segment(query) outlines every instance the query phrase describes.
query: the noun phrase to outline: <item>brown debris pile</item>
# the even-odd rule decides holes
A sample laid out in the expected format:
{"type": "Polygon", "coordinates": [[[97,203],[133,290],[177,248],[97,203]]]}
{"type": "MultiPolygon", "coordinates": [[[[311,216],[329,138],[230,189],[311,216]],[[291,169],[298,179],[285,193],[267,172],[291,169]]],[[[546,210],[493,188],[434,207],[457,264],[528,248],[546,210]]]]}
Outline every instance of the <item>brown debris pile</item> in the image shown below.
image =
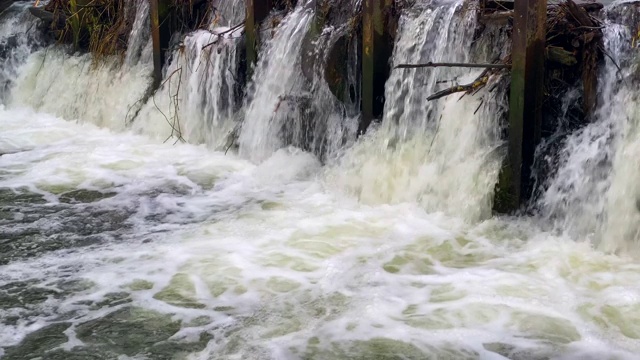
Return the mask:
{"type": "Polygon", "coordinates": [[[52,0],[44,8],[43,14],[52,14],[51,30],[60,42],[73,44],[75,50],[88,50],[99,57],[123,53],[126,49],[128,38],[135,15],[135,13],[126,12],[127,0],[52,0]]]}
{"type": "Polygon", "coordinates": [[[557,94],[564,89],[566,83],[572,83],[581,78],[583,87],[583,114],[590,114],[596,106],[597,76],[597,69],[604,55],[602,25],[600,21],[590,14],[599,11],[603,6],[598,3],[583,3],[579,5],[572,0],[556,5],[550,5],[548,10],[546,55],[547,59],[547,87],[546,92],[550,94],[557,94]]]}
{"type": "MultiPolygon", "coordinates": [[[[596,106],[597,71],[599,63],[603,60],[604,52],[602,42],[602,23],[593,15],[603,8],[602,4],[595,2],[590,2],[567,0],[560,3],[549,4],[547,8],[545,66],[545,97],[549,99],[565,92],[578,81],[582,81],[583,91],[583,99],[582,110],[585,115],[590,114],[596,106]]],[[[511,26],[513,19],[513,1],[483,0],[480,12],[480,21],[483,26],[511,26]]]]}
{"type": "MultiPolygon", "coordinates": [[[[30,9],[32,14],[40,18],[48,24],[49,30],[59,42],[73,45],[75,51],[90,51],[98,59],[104,56],[117,55],[123,55],[127,48],[128,39],[135,19],[136,6],[134,1],[130,0],[52,0],[43,7],[34,7],[30,9]]],[[[204,0],[170,0],[166,12],[171,15],[168,21],[173,32],[188,32],[198,28],[206,27],[212,10],[210,1],[204,0]]]]}

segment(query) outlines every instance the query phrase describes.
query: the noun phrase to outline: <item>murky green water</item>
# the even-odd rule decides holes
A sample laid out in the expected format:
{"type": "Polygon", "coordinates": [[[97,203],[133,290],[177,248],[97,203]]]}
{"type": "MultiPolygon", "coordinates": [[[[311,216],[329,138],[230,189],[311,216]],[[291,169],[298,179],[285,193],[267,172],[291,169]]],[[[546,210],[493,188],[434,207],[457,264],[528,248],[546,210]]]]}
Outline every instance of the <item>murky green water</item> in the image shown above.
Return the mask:
{"type": "Polygon", "coordinates": [[[556,237],[543,232],[525,219],[495,219],[473,224],[441,214],[428,214],[413,204],[365,206],[333,189],[324,180],[325,172],[311,156],[288,149],[259,166],[197,146],[158,144],[142,137],[112,133],[25,110],[0,110],[4,130],[0,137],[0,151],[25,150],[0,156],[0,317],[0,341],[5,359],[534,359],[633,359],[640,350],[640,267],[631,259],[603,254],[577,239],[556,237]]]}

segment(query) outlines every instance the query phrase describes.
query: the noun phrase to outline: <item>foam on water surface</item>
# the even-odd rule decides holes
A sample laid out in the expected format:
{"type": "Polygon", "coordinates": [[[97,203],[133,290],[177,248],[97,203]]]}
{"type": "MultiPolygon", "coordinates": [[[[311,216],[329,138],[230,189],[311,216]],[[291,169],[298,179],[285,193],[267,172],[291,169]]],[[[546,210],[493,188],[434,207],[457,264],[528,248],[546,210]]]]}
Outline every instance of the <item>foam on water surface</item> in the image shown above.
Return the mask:
{"type": "MultiPolygon", "coordinates": [[[[214,29],[190,34],[173,56],[165,76],[184,69],[145,104],[138,103],[148,89],[151,74],[146,1],[131,2],[137,12],[124,62],[110,58],[98,65],[88,56],[70,56],[56,47],[37,51],[29,46],[11,60],[9,83],[15,84],[8,107],[0,110],[0,356],[7,359],[359,359],[635,359],[640,351],[640,267],[633,259],[593,250],[590,227],[573,233],[548,232],[529,218],[490,218],[491,196],[502,157],[498,113],[505,102],[482,93],[475,97],[444,99],[424,105],[424,89],[433,90],[442,79],[472,80],[478,73],[446,69],[395,71],[387,85],[387,107],[383,122],[349,149],[341,149],[344,138],[354,138],[356,120],[335,113],[322,80],[315,74],[311,85],[303,84],[301,64],[306,34],[313,17],[311,2],[303,2],[275,28],[257,67],[253,92],[242,106],[233,90],[235,79],[227,70],[237,65],[235,36],[219,40],[214,29]],[[286,144],[303,129],[294,108],[273,116],[282,96],[305,88],[315,92],[311,100],[332,123],[326,131],[328,165],[322,166],[317,157],[286,144]],[[240,156],[211,151],[225,144],[231,130],[239,131],[240,156]],[[166,122],[178,114],[180,136],[192,144],[165,142],[174,125],[166,122]],[[170,102],[177,83],[185,87],[177,107],[170,102]],[[212,40],[222,41],[214,50],[202,50],[212,40]]],[[[504,50],[482,38],[472,42],[475,19],[462,2],[424,3],[402,16],[393,63],[431,61],[484,62],[504,50]]],[[[580,203],[589,189],[612,190],[607,201],[594,201],[597,213],[606,207],[623,212],[603,223],[611,250],[620,250],[636,229],[625,219],[634,189],[635,124],[629,123],[612,167],[617,175],[601,189],[596,177],[567,195],[562,181],[545,194],[551,218],[582,226],[593,217],[589,208],[564,219],[564,204],[580,203]]],[[[590,174],[589,159],[604,142],[589,147],[589,131],[606,138],[606,121],[598,122],[570,139],[566,181],[580,183],[580,173],[590,174]]],[[[242,20],[241,2],[217,2],[221,17],[214,26],[231,26],[242,20]]],[[[613,26],[609,45],[623,44],[628,32],[613,26]]],[[[325,29],[326,45],[338,39],[341,29],[325,29]]]]}
{"type": "Polygon", "coordinates": [[[453,217],[427,213],[412,204],[365,206],[327,190],[316,158],[295,149],[283,149],[259,166],[197,146],[160,144],[140,136],[119,134],[23,109],[0,110],[4,130],[0,140],[0,164],[2,259],[0,282],[1,341],[7,359],[29,356],[70,357],[91,353],[100,359],[118,356],[195,358],[316,359],[389,357],[394,358],[518,359],[551,358],[632,359],[639,350],[637,339],[640,335],[640,267],[629,259],[602,254],[586,244],[548,235],[524,220],[494,219],[473,226],[453,217]],[[33,217],[32,223],[19,216],[33,217]]]}

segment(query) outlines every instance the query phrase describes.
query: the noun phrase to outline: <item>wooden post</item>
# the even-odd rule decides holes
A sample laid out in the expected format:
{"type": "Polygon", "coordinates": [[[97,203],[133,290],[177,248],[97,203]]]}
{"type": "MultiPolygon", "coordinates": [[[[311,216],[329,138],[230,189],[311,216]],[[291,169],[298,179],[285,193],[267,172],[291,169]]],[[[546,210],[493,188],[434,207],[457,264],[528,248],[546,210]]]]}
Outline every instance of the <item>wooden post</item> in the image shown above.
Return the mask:
{"type": "Polygon", "coordinates": [[[363,0],[363,43],[362,66],[362,117],[358,131],[360,135],[364,133],[372,121],[382,115],[384,106],[384,87],[390,72],[389,60],[391,56],[393,45],[393,36],[389,24],[394,0],[363,0]]]}
{"type": "Polygon", "coordinates": [[[246,0],[246,13],[245,28],[246,50],[247,72],[247,78],[250,78],[253,72],[253,68],[257,62],[259,42],[259,29],[260,25],[267,17],[272,7],[272,0],[246,0]]]}
{"type": "Polygon", "coordinates": [[[540,141],[541,133],[544,74],[547,4],[547,0],[516,0],[514,7],[513,31],[512,38],[512,64],[509,121],[508,158],[500,176],[494,207],[496,211],[505,213],[517,210],[527,198],[531,190],[531,169],[534,159],[535,150],[540,141]]]}
{"type": "Polygon", "coordinates": [[[153,51],[154,71],[153,76],[154,78],[153,89],[158,88],[162,80],[162,69],[164,65],[166,56],[165,54],[169,46],[171,35],[171,25],[169,19],[170,13],[169,0],[150,0],[150,7],[151,27],[153,47],[153,51]]]}

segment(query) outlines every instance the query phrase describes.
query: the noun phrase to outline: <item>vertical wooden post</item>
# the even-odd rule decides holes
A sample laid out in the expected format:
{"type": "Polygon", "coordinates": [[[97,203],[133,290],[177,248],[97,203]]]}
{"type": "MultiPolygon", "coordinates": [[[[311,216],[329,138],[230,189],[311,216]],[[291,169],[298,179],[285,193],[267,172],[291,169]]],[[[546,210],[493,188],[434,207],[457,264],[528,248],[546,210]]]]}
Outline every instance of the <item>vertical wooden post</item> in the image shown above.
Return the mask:
{"type": "Polygon", "coordinates": [[[393,0],[363,0],[363,43],[362,66],[362,119],[359,125],[358,133],[363,134],[374,119],[381,116],[384,108],[384,87],[390,71],[389,61],[393,46],[393,37],[390,32],[388,19],[393,5],[393,0]]]}
{"type": "Polygon", "coordinates": [[[495,210],[502,212],[511,212],[517,210],[526,199],[531,191],[531,166],[533,165],[535,150],[540,141],[541,133],[542,114],[541,110],[543,99],[545,49],[547,4],[547,0],[516,0],[514,6],[514,15],[512,41],[512,64],[509,121],[509,139],[507,164],[503,167],[496,195],[495,210]]]}
{"type": "Polygon", "coordinates": [[[153,47],[153,51],[154,71],[153,75],[154,79],[153,88],[156,89],[160,84],[162,80],[162,71],[165,61],[165,53],[169,46],[171,35],[171,25],[169,19],[170,13],[169,0],[150,0],[150,9],[151,27],[153,47]]]}
{"type": "Polygon", "coordinates": [[[245,29],[246,49],[247,71],[248,78],[250,78],[253,72],[254,67],[257,62],[259,42],[259,29],[260,25],[267,17],[272,7],[272,0],[246,0],[246,10],[245,29]]]}

